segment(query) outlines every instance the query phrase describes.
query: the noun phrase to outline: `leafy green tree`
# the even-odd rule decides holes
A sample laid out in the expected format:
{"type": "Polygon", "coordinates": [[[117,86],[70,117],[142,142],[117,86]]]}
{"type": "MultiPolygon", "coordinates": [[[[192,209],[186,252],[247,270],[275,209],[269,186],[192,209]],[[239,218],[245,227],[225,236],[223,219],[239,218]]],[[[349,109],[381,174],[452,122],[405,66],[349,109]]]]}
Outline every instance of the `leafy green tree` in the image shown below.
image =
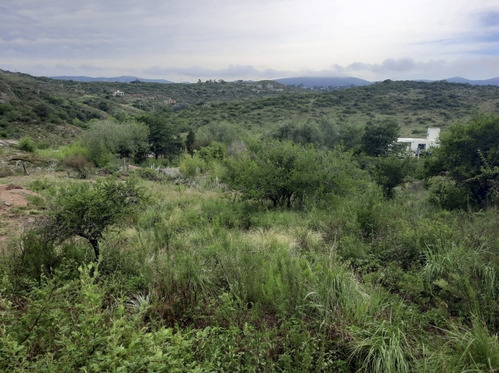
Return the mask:
{"type": "Polygon", "coordinates": [[[47,243],[61,242],[73,236],[79,236],[86,239],[92,245],[96,261],[99,261],[100,249],[99,242],[108,228],[122,221],[127,217],[133,214],[139,205],[145,202],[146,198],[144,192],[133,180],[129,179],[125,182],[109,179],[105,179],[90,183],[80,182],[59,188],[49,203],[48,211],[39,228],[41,235],[47,243]]]}
{"type": "Polygon", "coordinates": [[[40,103],[36,105],[33,110],[41,119],[47,119],[51,114],[53,110],[52,109],[50,106],[44,103],[40,103]]]}
{"type": "Polygon", "coordinates": [[[399,127],[397,123],[393,121],[387,121],[373,124],[368,124],[365,129],[365,132],[361,139],[362,149],[367,155],[374,156],[387,156],[391,151],[391,146],[396,142],[398,135],[399,127]]]}
{"type": "Polygon", "coordinates": [[[233,123],[225,121],[218,121],[216,122],[212,122],[206,125],[199,128],[196,133],[196,137],[198,140],[198,142],[210,143],[214,141],[223,143],[228,146],[235,141],[243,139],[244,134],[243,130],[233,123]]]}
{"type": "Polygon", "coordinates": [[[394,188],[403,183],[410,172],[410,158],[404,158],[402,159],[395,156],[387,156],[389,157],[378,158],[374,169],[372,173],[376,183],[382,187],[385,198],[392,198],[394,194],[394,188]]]}
{"type": "Polygon", "coordinates": [[[226,160],[227,171],[224,180],[231,188],[240,192],[244,199],[256,199],[272,201],[273,206],[290,206],[295,203],[304,202],[306,198],[319,197],[329,194],[339,194],[347,192],[355,182],[366,179],[365,174],[350,160],[350,156],[344,153],[320,151],[311,146],[302,146],[289,141],[285,142],[272,140],[261,143],[250,152],[239,154],[226,160]]]}
{"type": "Polygon", "coordinates": [[[187,135],[185,144],[187,152],[192,156],[194,152],[194,146],[196,139],[194,131],[191,129],[190,129],[187,135]]]}
{"type": "Polygon", "coordinates": [[[217,161],[222,161],[226,154],[227,149],[225,144],[218,142],[214,141],[208,146],[201,147],[198,153],[200,158],[206,162],[217,161]]]}
{"type": "Polygon", "coordinates": [[[163,115],[158,114],[156,115],[147,115],[139,117],[138,120],[148,126],[149,130],[149,148],[156,158],[163,157],[170,159],[182,153],[184,149],[184,143],[180,135],[181,131],[168,121],[163,115]]]}
{"type": "Polygon", "coordinates": [[[499,118],[497,114],[479,116],[468,123],[461,123],[450,126],[448,130],[440,135],[441,146],[435,150],[433,156],[426,162],[427,176],[439,175],[444,173],[456,182],[456,186],[464,191],[469,197],[472,204],[479,207],[484,206],[491,202],[498,203],[499,130],[499,118]]]}
{"type": "Polygon", "coordinates": [[[273,133],[273,137],[280,140],[289,140],[299,144],[313,144],[318,145],[323,143],[323,137],[320,128],[317,123],[310,121],[306,121],[308,122],[298,124],[290,122],[286,122],[278,127],[273,133]]]}

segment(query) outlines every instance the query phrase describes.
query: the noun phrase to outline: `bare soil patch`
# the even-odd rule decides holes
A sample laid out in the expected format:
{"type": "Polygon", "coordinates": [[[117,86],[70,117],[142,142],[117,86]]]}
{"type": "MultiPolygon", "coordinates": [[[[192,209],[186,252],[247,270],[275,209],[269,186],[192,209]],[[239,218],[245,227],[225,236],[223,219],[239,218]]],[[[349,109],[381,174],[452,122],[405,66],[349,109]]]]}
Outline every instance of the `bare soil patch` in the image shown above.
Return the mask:
{"type": "Polygon", "coordinates": [[[38,195],[35,193],[19,185],[10,183],[11,184],[0,185],[0,245],[4,246],[8,239],[21,233],[25,225],[34,221],[34,217],[26,214],[23,208],[27,207],[29,202],[26,195],[38,195]]]}

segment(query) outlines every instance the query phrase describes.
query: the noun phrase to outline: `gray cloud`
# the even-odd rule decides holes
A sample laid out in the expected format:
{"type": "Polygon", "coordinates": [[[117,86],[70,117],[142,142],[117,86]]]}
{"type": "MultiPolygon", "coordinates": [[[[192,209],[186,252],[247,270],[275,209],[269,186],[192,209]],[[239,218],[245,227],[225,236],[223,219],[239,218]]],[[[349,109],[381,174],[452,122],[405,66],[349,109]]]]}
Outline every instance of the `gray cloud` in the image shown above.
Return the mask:
{"type": "Polygon", "coordinates": [[[207,78],[242,79],[273,78],[294,75],[363,75],[367,79],[401,78],[443,73],[444,77],[461,73],[470,78],[486,78],[498,74],[498,26],[498,0],[475,2],[468,0],[382,0],[376,3],[366,1],[340,2],[329,0],[187,0],[178,1],[94,0],[77,1],[57,0],[1,0],[0,5],[0,68],[12,67],[31,74],[58,75],[63,71],[72,71],[78,75],[105,73],[114,75],[142,73],[171,80],[207,78]],[[454,61],[474,61],[482,65],[461,64],[454,61]],[[471,66],[470,74],[462,68],[466,65],[471,66]]]}
{"type": "Polygon", "coordinates": [[[145,69],[144,73],[154,76],[176,76],[191,80],[196,79],[275,79],[290,74],[290,72],[281,71],[272,69],[264,69],[260,70],[251,65],[229,65],[228,67],[220,69],[212,69],[199,66],[183,67],[171,67],[173,68],[155,66],[145,69]]]}

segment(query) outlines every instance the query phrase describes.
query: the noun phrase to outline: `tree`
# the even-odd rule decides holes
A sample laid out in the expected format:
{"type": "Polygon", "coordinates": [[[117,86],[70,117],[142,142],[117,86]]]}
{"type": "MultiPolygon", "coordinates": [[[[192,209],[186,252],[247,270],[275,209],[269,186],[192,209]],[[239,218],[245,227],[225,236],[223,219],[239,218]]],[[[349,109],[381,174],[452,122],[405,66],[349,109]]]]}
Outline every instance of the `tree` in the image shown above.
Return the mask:
{"type": "Polygon", "coordinates": [[[367,155],[374,156],[387,156],[391,151],[391,146],[396,142],[398,135],[399,127],[397,123],[392,121],[387,121],[379,123],[367,125],[361,141],[362,143],[362,149],[367,155]]]}
{"type": "Polygon", "coordinates": [[[152,115],[145,115],[138,118],[139,121],[147,125],[149,129],[149,146],[150,152],[154,154],[155,158],[163,157],[171,159],[176,156],[182,153],[184,149],[184,143],[180,134],[181,131],[173,125],[169,123],[165,117],[159,114],[152,115]]]}
{"type": "Polygon", "coordinates": [[[381,186],[385,197],[389,199],[393,197],[394,193],[394,188],[403,183],[408,175],[410,170],[410,158],[404,158],[402,159],[395,156],[389,156],[387,157],[383,157],[376,159],[376,164],[372,173],[377,184],[381,186]]]}
{"type": "Polygon", "coordinates": [[[328,194],[339,194],[347,192],[354,184],[359,185],[360,180],[367,181],[366,174],[359,169],[351,160],[347,153],[329,152],[315,149],[312,145],[302,146],[289,141],[283,142],[274,140],[265,142],[256,147],[251,151],[231,157],[226,160],[227,171],[223,179],[230,188],[239,192],[244,199],[256,199],[272,201],[273,206],[290,206],[295,203],[303,203],[305,199],[317,196],[322,197],[328,194]]]}
{"type": "Polygon", "coordinates": [[[450,126],[447,131],[441,134],[440,138],[441,146],[435,150],[432,157],[426,161],[427,176],[432,176],[445,174],[455,182],[457,187],[464,191],[474,206],[481,207],[485,206],[490,202],[498,203],[498,177],[499,155],[499,118],[497,114],[479,116],[468,123],[460,123],[450,126]]]}
{"type": "Polygon", "coordinates": [[[39,230],[46,243],[61,242],[73,236],[78,236],[86,239],[92,245],[96,261],[99,261],[100,251],[99,240],[103,237],[103,233],[111,226],[117,224],[132,214],[140,204],[144,203],[147,199],[143,190],[136,185],[134,181],[130,180],[123,182],[110,179],[105,179],[90,183],[79,182],[59,188],[49,203],[48,212],[40,224],[39,230]]]}
{"type": "Polygon", "coordinates": [[[187,135],[185,144],[187,152],[192,156],[193,156],[194,150],[194,144],[196,140],[195,135],[195,134],[192,129],[190,129],[187,135]]]}
{"type": "Polygon", "coordinates": [[[221,121],[219,122],[212,122],[202,127],[198,128],[196,135],[198,142],[202,142],[209,143],[215,141],[223,143],[228,146],[232,144],[234,141],[241,140],[245,135],[243,129],[237,126],[232,123],[225,121],[221,121]]]}

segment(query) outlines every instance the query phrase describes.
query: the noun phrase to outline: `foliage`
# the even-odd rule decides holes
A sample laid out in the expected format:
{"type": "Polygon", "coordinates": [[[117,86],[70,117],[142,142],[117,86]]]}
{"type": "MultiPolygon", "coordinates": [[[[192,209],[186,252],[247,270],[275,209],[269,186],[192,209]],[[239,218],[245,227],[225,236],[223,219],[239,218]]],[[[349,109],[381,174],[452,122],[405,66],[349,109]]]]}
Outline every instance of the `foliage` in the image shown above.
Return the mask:
{"type": "Polygon", "coordinates": [[[469,197],[466,191],[459,187],[457,185],[456,181],[444,176],[433,176],[428,179],[428,189],[430,193],[429,201],[434,204],[446,210],[463,209],[467,209],[469,206],[469,197]]]}
{"type": "MultiPolygon", "coordinates": [[[[498,110],[498,88],[436,83],[386,81],[365,87],[319,92],[285,88],[284,92],[253,92],[254,83],[201,82],[197,84],[97,83],[63,82],[57,82],[56,90],[51,80],[0,72],[0,87],[7,97],[0,107],[2,131],[44,140],[49,124],[78,118],[83,129],[91,117],[122,117],[155,114],[174,131],[183,146],[189,127],[205,138],[196,138],[193,155],[149,160],[155,168],[132,170],[144,179],[140,185],[108,179],[70,185],[56,174],[3,181],[24,183],[47,199],[29,197],[28,208],[4,208],[10,218],[3,221],[0,233],[4,236],[12,219],[34,219],[42,230],[29,231],[11,241],[2,235],[0,269],[0,371],[60,371],[355,372],[429,372],[498,371],[498,205],[488,198],[479,209],[454,209],[471,196],[440,162],[427,169],[438,172],[424,182],[414,180],[413,164],[423,165],[423,159],[406,160],[392,155],[373,157],[360,152],[364,123],[384,123],[392,117],[405,135],[423,135],[428,124],[444,127],[457,120],[464,121],[479,104],[481,110],[498,110]],[[157,182],[157,164],[176,166],[177,159],[185,173],[196,176],[196,183],[157,182]],[[95,255],[75,229],[83,224],[101,228],[99,264],[89,263],[95,255]],[[292,185],[291,208],[270,208],[274,191],[284,190],[292,185]],[[298,143],[268,140],[280,125],[289,125],[298,143]],[[144,186],[151,193],[140,214],[135,214],[144,186]],[[51,107],[43,121],[33,109],[39,102],[51,107]],[[166,94],[182,103],[171,106],[161,102],[166,94]],[[127,92],[122,98],[112,97],[113,88],[127,92]],[[227,185],[219,181],[225,164],[227,185]],[[319,132],[319,139],[309,142],[304,139],[319,132]],[[383,199],[384,185],[393,197],[383,199]],[[122,222],[125,229],[112,229],[122,222]]],[[[88,149],[76,144],[55,149],[37,149],[37,154],[60,160],[76,155],[90,157],[88,149]]],[[[494,180],[495,166],[482,148],[481,178],[494,180]]],[[[58,132],[70,128],[62,144],[76,141],[80,128],[60,126],[58,132]]],[[[105,151],[103,156],[115,159],[121,154],[105,151]]],[[[434,153],[425,162],[443,160],[434,153]]],[[[1,156],[11,153],[7,146],[1,156]]]]}
{"type": "Polygon", "coordinates": [[[87,179],[91,165],[83,155],[79,154],[70,155],[63,159],[63,165],[67,168],[75,171],[80,179],[87,179]]]}
{"type": "Polygon", "coordinates": [[[199,128],[196,133],[196,139],[199,141],[205,141],[210,143],[215,141],[222,143],[228,146],[233,142],[237,140],[243,140],[244,132],[232,123],[225,121],[216,121],[218,122],[213,122],[199,128]]]}
{"type": "Polygon", "coordinates": [[[194,150],[194,146],[196,139],[196,137],[194,131],[191,129],[190,129],[187,135],[185,144],[188,154],[193,155],[194,150]]]}
{"type": "Polygon", "coordinates": [[[256,199],[272,201],[273,206],[290,206],[294,203],[301,203],[307,198],[321,197],[330,194],[340,194],[350,192],[342,189],[355,177],[363,177],[361,170],[357,170],[349,157],[332,152],[319,151],[310,146],[304,147],[290,142],[268,141],[254,151],[231,158],[226,161],[227,171],[224,180],[231,188],[238,191],[246,199],[256,199]]]}
{"type": "Polygon", "coordinates": [[[144,201],[145,196],[143,190],[132,180],[122,182],[109,179],[95,181],[91,183],[74,183],[58,189],[50,203],[46,217],[39,230],[48,243],[55,241],[63,241],[75,235],[86,239],[93,247],[96,261],[98,261],[100,253],[99,242],[107,228],[121,221],[133,213],[138,205],[144,201]]]}
{"type": "Polygon", "coordinates": [[[318,145],[322,142],[323,138],[319,126],[315,123],[309,121],[302,124],[298,124],[287,122],[280,125],[275,131],[273,137],[280,140],[287,140],[292,141],[299,144],[314,144],[318,145]]]}
{"type": "Polygon", "coordinates": [[[179,169],[182,175],[186,178],[193,178],[199,175],[206,167],[206,162],[197,154],[193,156],[185,155],[181,158],[180,163],[179,169]]]}
{"type": "Polygon", "coordinates": [[[114,121],[105,120],[101,121],[94,121],[84,135],[81,143],[88,149],[90,158],[96,165],[101,167],[106,165],[114,155],[124,159],[133,159],[138,162],[147,156],[148,148],[147,142],[148,130],[144,125],[136,122],[127,122],[121,123],[114,121]]]}
{"type": "Polygon", "coordinates": [[[27,152],[33,153],[34,152],[36,148],[36,144],[33,139],[32,139],[29,137],[22,137],[19,141],[19,149],[24,151],[27,152]]]}
{"type": "Polygon", "coordinates": [[[392,198],[394,195],[394,188],[402,184],[410,173],[411,159],[407,158],[401,158],[394,156],[390,156],[377,159],[375,168],[373,171],[375,182],[382,187],[385,198],[392,198]]]}
{"type": "Polygon", "coordinates": [[[160,114],[149,115],[144,115],[139,117],[138,120],[142,123],[146,124],[149,129],[149,151],[154,154],[155,158],[163,157],[171,159],[183,152],[184,144],[180,136],[180,130],[174,125],[167,120],[169,119],[160,114]]]}
{"type": "Polygon", "coordinates": [[[151,168],[140,168],[135,171],[138,176],[146,180],[155,181],[160,181],[164,180],[164,175],[161,174],[157,169],[151,168]]]}
{"type": "Polygon", "coordinates": [[[213,142],[209,145],[200,148],[198,152],[199,157],[205,161],[205,162],[209,163],[213,161],[222,161],[226,154],[226,145],[222,143],[218,142],[213,142]]]}
{"type": "Polygon", "coordinates": [[[115,300],[111,312],[106,311],[106,295],[104,289],[96,283],[98,272],[94,265],[79,267],[79,275],[76,279],[64,281],[65,272],[61,272],[51,279],[46,279],[38,289],[34,289],[26,295],[31,303],[29,308],[15,324],[8,320],[8,316],[12,316],[15,312],[13,304],[2,304],[7,307],[0,317],[2,327],[0,335],[0,370],[5,371],[45,371],[49,372],[68,371],[150,371],[161,372],[182,371],[203,372],[202,365],[194,361],[192,352],[196,338],[170,328],[148,331],[141,327],[142,319],[149,309],[148,297],[138,297],[128,303],[122,300],[115,300]]]}
{"type": "Polygon", "coordinates": [[[499,123],[498,114],[484,116],[480,116],[465,124],[459,123],[452,126],[440,136],[441,146],[436,151],[434,157],[428,161],[427,167],[429,176],[437,175],[441,172],[446,172],[449,177],[456,182],[457,187],[466,193],[473,205],[481,207],[486,205],[490,202],[498,201],[498,163],[499,155],[498,151],[499,123]]]}
{"type": "Polygon", "coordinates": [[[368,124],[365,129],[365,132],[361,140],[362,142],[362,148],[365,153],[371,156],[387,156],[391,151],[391,147],[397,140],[399,129],[399,125],[393,121],[384,121],[386,122],[368,124]]]}

